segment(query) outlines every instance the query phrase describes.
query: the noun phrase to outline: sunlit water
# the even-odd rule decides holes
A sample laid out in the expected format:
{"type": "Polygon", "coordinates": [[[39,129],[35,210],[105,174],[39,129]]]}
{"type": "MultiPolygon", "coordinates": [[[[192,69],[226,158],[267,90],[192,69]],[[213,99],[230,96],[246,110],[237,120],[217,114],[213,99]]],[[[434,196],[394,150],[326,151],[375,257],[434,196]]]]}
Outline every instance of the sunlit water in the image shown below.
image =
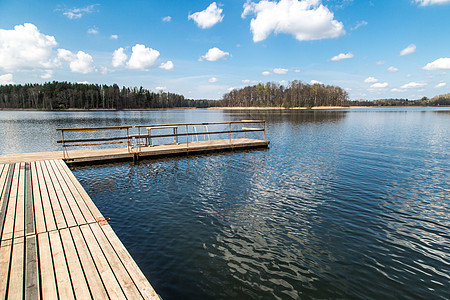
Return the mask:
{"type": "Polygon", "coordinates": [[[0,112],[0,153],[6,153],[57,150],[55,127],[63,127],[254,119],[266,119],[270,149],[143,161],[138,164],[120,163],[74,168],[74,173],[104,215],[111,218],[110,224],[159,294],[165,299],[215,299],[382,298],[450,299],[450,110],[391,109],[383,110],[304,112],[235,112],[199,110],[195,111],[64,113],[16,113],[0,112]],[[34,141],[36,130],[42,132],[34,141]]]}

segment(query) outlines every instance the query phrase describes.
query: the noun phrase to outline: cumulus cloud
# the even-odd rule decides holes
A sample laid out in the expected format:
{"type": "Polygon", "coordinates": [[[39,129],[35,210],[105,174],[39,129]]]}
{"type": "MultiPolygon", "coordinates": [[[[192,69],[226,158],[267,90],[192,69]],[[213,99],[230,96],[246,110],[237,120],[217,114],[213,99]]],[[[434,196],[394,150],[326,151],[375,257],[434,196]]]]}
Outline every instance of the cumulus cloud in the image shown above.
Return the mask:
{"type": "Polygon", "coordinates": [[[445,87],[447,84],[445,82],[442,82],[438,84],[434,87],[436,88],[438,88],[445,87]]]}
{"type": "Polygon", "coordinates": [[[410,82],[401,86],[402,89],[417,88],[423,87],[427,85],[426,83],[420,82],[410,82]]]}
{"type": "Polygon", "coordinates": [[[115,67],[123,66],[125,63],[128,57],[124,52],[124,48],[120,47],[120,48],[114,51],[113,54],[112,62],[112,66],[115,67]]]}
{"type": "Polygon", "coordinates": [[[193,13],[188,15],[188,20],[192,19],[197,25],[199,27],[203,29],[209,28],[222,21],[224,16],[222,14],[222,9],[217,6],[216,2],[212,2],[206,9],[202,11],[193,13]]]}
{"type": "Polygon", "coordinates": [[[59,61],[64,61],[69,62],[69,67],[72,72],[85,74],[90,73],[95,71],[94,63],[91,55],[88,54],[82,51],[78,51],[77,54],[73,54],[71,51],[64,49],[58,49],[58,54],[57,56],[59,61]]]}
{"type": "Polygon", "coordinates": [[[110,39],[117,40],[118,39],[118,35],[114,34],[110,36],[110,39]]]}
{"type": "Polygon", "coordinates": [[[96,11],[96,6],[98,6],[98,4],[93,4],[95,5],[90,5],[86,7],[80,8],[63,9],[59,9],[59,11],[62,11],[63,15],[67,16],[70,19],[80,19],[84,14],[88,14],[92,13],[96,11]]]}
{"type": "Polygon", "coordinates": [[[379,81],[379,80],[374,77],[368,77],[363,81],[366,83],[375,83],[379,81]]]}
{"type": "Polygon", "coordinates": [[[213,83],[218,82],[218,79],[216,77],[212,77],[210,78],[209,78],[208,82],[213,83]]]}
{"type": "Polygon", "coordinates": [[[315,80],[311,80],[310,83],[314,85],[315,84],[324,84],[322,82],[315,80]]]}
{"type": "Polygon", "coordinates": [[[413,44],[411,44],[400,52],[400,56],[408,55],[414,53],[416,50],[416,46],[413,44]]]}
{"type": "Polygon", "coordinates": [[[387,82],[381,83],[382,82],[378,82],[373,84],[369,87],[372,88],[384,88],[388,86],[388,83],[387,82]]]}
{"type": "Polygon", "coordinates": [[[289,69],[280,68],[277,68],[273,69],[273,72],[276,74],[287,74],[288,70],[289,69]]]}
{"type": "Polygon", "coordinates": [[[159,51],[150,48],[144,47],[146,46],[141,44],[137,44],[132,47],[132,54],[127,64],[127,68],[132,69],[141,70],[145,70],[150,67],[153,66],[160,54],[159,51]]]}
{"type": "Polygon", "coordinates": [[[263,76],[267,76],[271,74],[269,71],[263,71],[262,74],[263,76]]]}
{"type": "Polygon", "coordinates": [[[5,85],[14,84],[13,79],[13,74],[9,73],[8,74],[0,75],[0,85],[5,85]]]}
{"type": "Polygon", "coordinates": [[[166,70],[172,70],[174,67],[174,65],[172,61],[168,61],[165,63],[160,63],[162,64],[158,67],[166,70]]]}
{"type": "Polygon", "coordinates": [[[450,0],[416,0],[415,2],[419,4],[420,6],[424,6],[435,5],[435,4],[439,5],[450,4],[450,0]]]}
{"type": "Polygon", "coordinates": [[[210,61],[215,61],[226,58],[226,56],[231,55],[227,52],[225,52],[216,47],[212,47],[214,48],[210,48],[205,55],[200,58],[199,61],[205,60],[210,61]]]}
{"type": "Polygon", "coordinates": [[[155,91],[156,90],[160,91],[167,90],[167,88],[163,86],[159,86],[155,87],[155,91]]]}
{"type": "Polygon", "coordinates": [[[163,17],[162,20],[164,22],[171,22],[172,18],[171,16],[165,16],[167,17],[163,17]]]}
{"type": "Polygon", "coordinates": [[[439,58],[423,67],[423,69],[428,70],[445,70],[450,69],[450,58],[439,58]]]}
{"type": "Polygon", "coordinates": [[[394,88],[390,90],[393,92],[403,92],[406,90],[396,88],[394,88]]]}
{"type": "Polygon", "coordinates": [[[57,46],[57,43],[54,37],[40,33],[36,26],[30,23],[26,23],[23,25],[17,25],[11,30],[0,29],[0,67],[6,71],[31,70],[38,68],[51,68],[53,65],[51,58],[53,48],[57,46]]]}
{"type": "Polygon", "coordinates": [[[331,58],[332,61],[340,61],[340,60],[353,58],[355,56],[350,52],[346,54],[342,53],[331,58]]]}
{"type": "Polygon", "coordinates": [[[399,69],[393,66],[390,66],[387,70],[390,72],[397,72],[398,70],[399,69]]]}
{"type": "Polygon", "coordinates": [[[244,10],[240,17],[244,18],[252,14],[256,16],[250,21],[250,28],[252,32],[254,42],[259,42],[265,40],[272,32],[276,34],[280,33],[291,34],[299,41],[318,40],[328,38],[336,38],[345,34],[343,23],[334,19],[334,14],[318,0],[281,0],[277,3],[269,0],[263,0],[257,3],[248,0],[244,5],[244,10]]]}

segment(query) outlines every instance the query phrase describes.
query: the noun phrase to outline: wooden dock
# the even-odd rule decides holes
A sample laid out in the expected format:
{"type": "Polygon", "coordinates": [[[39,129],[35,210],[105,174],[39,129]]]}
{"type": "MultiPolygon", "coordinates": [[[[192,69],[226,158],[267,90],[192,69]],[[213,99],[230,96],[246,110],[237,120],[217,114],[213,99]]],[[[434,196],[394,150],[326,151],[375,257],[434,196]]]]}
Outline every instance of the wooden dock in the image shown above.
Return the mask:
{"type": "Polygon", "coordinates": [[[65,163],[60,159],[0,164],[0,299],[159,299],[157,294],[112,229],[65,163]]]}
{"type": "Polygon", "coordinates": [[[139,150],[130,151],[129,148],[86,149],[66,151],[64,155],[62,151],[31,153],[4,155],[0,155],[0,164],[4,164],[18,162],[24,162],[45,160],[60,159],[64,160],[67,164],[80,164],[106,162],[117,160],[133,160],[145,158],[151,158],[178,155],[183,155],[201,153],[216,151],[238,150],[256,148],[268,148],[269,141],[244,138],[238,139],[233,139],[204,141],[174,144],[167,144],[161,145],[140,147],[139,150]]]}

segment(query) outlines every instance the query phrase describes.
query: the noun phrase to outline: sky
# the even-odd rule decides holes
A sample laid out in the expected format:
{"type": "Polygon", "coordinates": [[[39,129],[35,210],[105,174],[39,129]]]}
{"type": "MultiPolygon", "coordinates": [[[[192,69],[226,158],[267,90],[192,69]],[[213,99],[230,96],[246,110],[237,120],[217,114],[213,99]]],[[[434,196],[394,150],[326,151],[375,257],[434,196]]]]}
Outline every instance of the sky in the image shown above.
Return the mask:
{"type": "Polygon", "coordinates": [[[294,80],[340,86],[347,91],[351,100],[393,98],[420,99],[450,92],[450,0],[256,0],[192,1],[168,0],[86,1],[0,0],[0,84],[44,83],[50,81],[61,81],[141,87],[157,92],[161,90],[181,94],[190,99],[219,99],[230,90],[260,83],[273,82],[285,85],[294,80]]]}

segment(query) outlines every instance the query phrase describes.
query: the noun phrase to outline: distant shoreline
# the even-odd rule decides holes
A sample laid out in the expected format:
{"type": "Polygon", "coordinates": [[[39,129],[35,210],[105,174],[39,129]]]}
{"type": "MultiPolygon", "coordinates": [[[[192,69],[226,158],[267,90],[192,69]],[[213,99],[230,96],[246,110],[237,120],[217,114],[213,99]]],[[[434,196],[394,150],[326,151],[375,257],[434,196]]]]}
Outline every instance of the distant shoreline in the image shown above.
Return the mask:
{"type": "Polygon", "coordinates": [[[20,108],[0,108],[0,111],[42,111],[55,112],[62,111],[60,112],[71,111],[75,112],[78,111],[84,111],[82,112],[91,111],[144,111],[151,111],[156,110],[154,111],[167,110],[189,109],[197,109],[197,107],[173,107],[171,108],[139,108],[131,109],[133,108],[121,109],[83,109],[77,108],[59,109],[47,110],[47,109],[25,108],[26,109],[20,108]]]}
{"type": "MultiPolygon", "coordinates": [[[[211,107],[206,109],[229,110],[317,110],[340,109],[349,109],[372,108],[394,108],[417,107],[436,107],[434,106],[319,106],[315,107],[291,107],[287,108],[285,107],[211,107]]],[[[445,106],[439,106],[442,107],[447,107],[445,106]]]]}

